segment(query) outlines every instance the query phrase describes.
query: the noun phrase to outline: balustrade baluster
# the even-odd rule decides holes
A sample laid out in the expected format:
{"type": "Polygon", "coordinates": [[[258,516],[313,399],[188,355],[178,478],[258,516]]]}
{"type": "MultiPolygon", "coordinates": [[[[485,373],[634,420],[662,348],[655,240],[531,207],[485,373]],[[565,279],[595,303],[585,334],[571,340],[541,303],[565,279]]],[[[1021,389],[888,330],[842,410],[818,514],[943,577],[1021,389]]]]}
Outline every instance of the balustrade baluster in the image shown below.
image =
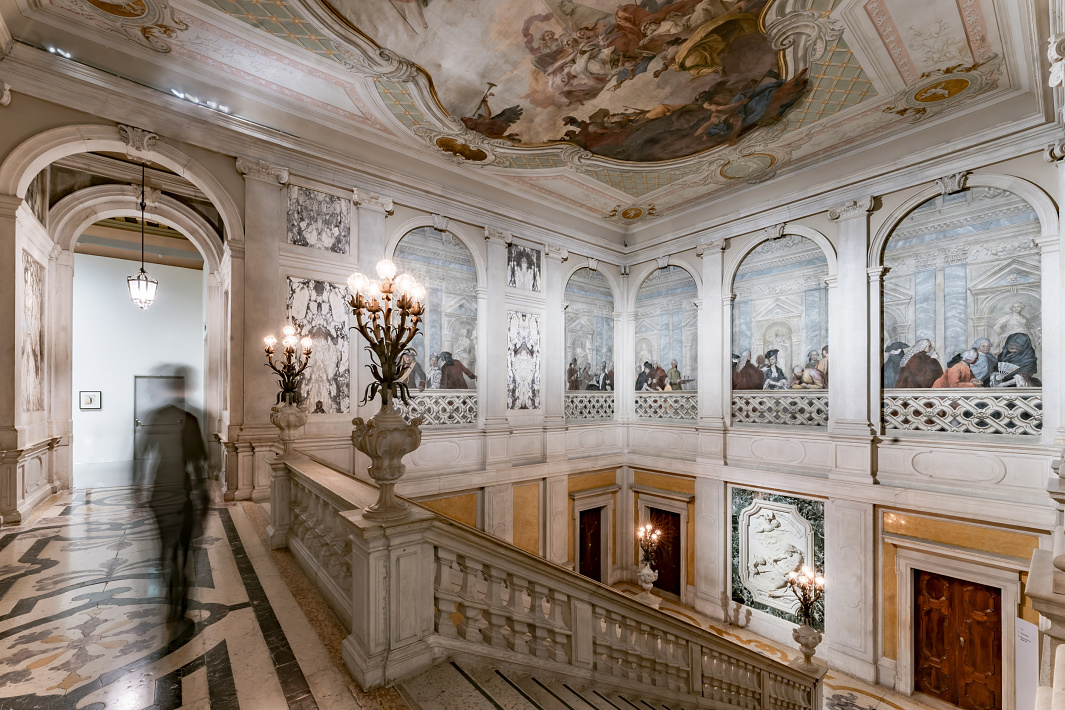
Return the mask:
{"type": "MultiPolygon", "coordinates": [[[[564,593],[551,589],[550,596],[550,604],[549,621],[552,642],[553,660],[567,664],[572,658],[572,635],[566,621],[571,618],[571,607],[569,597],[564,593]]],[[[593,617],[593,622],[598,630],[598,624],[593,617]]]]}
{"type": "Polygon", "coordinates": [[[510,589],[510,596],[508,600],[508,608],[510,612],[510,624],[512,633],[510,639],[511,649],[518,653],[529,653],[528,642],[526,636],[529,632],[527,621],[528,615],[524,606],[524,594],[528,586],[528,579],[509,573],[507,578],[510,589]]]}
{"type": "Polygon", "coordinates": [[[534,644],[534,655],[539,658],[550,659],[551,653],[548,643],[550,636],[550,631],[547,612],[545,610],[545,604],[548,600],[549,588],[539,583],[534,582],[531,586],[532,599],[530,609],[532,627],[531,631],[534,644]]]}
{"type": "Polygon", "coordinates": [[[459,599],[458,610],[464,619],[459,623],[458,630],[461,637],[468,641],[482,642],[480,623],[485,605],[482,600],[479,590],[482,571],[482,562],[463,556],[457,557],[462,574],[462,580],[459,591],[459,599]]]}
{"type": "Polygon", "coordinates": [[[502,568],[492,565],[488,565],[486,574],[487,584],[485,599],[487,610],[484,614],[488,625],[481,631],[484,642],[496,648],[506,648],[508,644],[503,632],[507,623],[506,606],[503,599],[503,588],[506,581],[506,572],[502,568]]]}
{"type": "Polygon", "coordinates": [[[456,595],[454,594],[451,575],[453,566],[456,562],[456,555],[452,552],[437,546],[436,551],[436,570],[435,591],[436,613],[435,621],[437,632],[446,637],[457,638],[458,632],[453,615],[457,614],[456,595]]]}

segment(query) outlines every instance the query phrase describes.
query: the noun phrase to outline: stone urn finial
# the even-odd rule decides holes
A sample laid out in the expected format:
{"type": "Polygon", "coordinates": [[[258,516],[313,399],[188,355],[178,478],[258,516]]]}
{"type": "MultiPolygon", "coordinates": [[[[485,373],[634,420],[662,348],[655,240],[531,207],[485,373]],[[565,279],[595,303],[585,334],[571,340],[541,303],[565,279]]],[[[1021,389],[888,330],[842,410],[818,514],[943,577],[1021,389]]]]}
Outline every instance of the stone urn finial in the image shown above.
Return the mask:
{"type": "Polygon", "coordinates": [[[364,511],[363,516],[370,519],[398,519],[406,516],[410,507],[394,497],[394,485],[406,470],[402,458],[420,445],[422,435],[418,425],[423,421],[419,417],[408,423],[389,402],[384,404],[378,413],[367,422],[359,416],[353,420],[354,428],[352,438],[354,446],[372,460],[367,473],[376,481],[380,488],[380,499],[364,511]]]}

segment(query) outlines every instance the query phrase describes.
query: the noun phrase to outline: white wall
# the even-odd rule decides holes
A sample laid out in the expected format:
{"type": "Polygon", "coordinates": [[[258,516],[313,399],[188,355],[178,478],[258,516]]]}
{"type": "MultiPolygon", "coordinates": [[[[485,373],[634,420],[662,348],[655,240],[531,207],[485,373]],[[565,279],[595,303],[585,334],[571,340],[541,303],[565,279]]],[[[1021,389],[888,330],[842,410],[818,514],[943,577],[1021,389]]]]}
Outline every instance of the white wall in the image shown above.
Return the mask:
{"type": "Polygon", "coordinates": [[[78,481],[78,465],[108,462],[128,462],[133,458],[134,375],[152,375],[157,366],[172,363],[185,365],[194,372],[194,382],[188,382],[188,403],[202,412],[204,380],[204,271],[150,264],[146,271],[159,281],[156,302],[144,312],[131,303],[125,277],[137,273],[139,262],[75,253],[73,293],[73,444],[76,486],[85,485],[85,480],[78,481]],[[102,392],[102,410],[80,410],[80,390],[98,390],[102,392]]]}

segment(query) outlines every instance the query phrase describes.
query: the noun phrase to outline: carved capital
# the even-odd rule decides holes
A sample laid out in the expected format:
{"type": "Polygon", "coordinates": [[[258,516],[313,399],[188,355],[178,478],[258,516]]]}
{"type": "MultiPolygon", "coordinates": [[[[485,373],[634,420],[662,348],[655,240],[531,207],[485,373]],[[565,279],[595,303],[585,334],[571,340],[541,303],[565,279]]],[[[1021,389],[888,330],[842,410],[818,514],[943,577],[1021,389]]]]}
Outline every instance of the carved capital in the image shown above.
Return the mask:
{"type": "Polygon", "coordinates": [[[656,258],[657,269],[663,269],[669,266],[669,255],[656,258]]]}
{"type": "Polygon", "coordinates": [[[728,246],[728,237],[697,245],[695,249],[696,256],[700,257],[704,257],[708,254],[712,256],[723,252],[728,246]]]}
{"type": "Polygon", "coordinates": [[[937,186],[943,195],[954,194],[963,191],[966,187],[969,174],[969,171],[961,171],[938,178],[935,181],[937,186]]]}
{"type": "Polygon", "coordinates": [[[225,247],[229,254],[232,260],[243,260],[245,257],[245,243],[242,241],[227,241],[225,247]]]}
{"type": "Polygon", "coordinates": [[[439,214],[431,214],[434,229],[442,232],[447,230],[450,222],[449,218],[439,214]]]}
{"type": "Polygon", "coordinates": [[[869,283],[880,283],[884,275],[889,270],[881,265],[876,267],[871,267],[867,269],[867,274],[869,283]]]}
{"type": "Polygon", "coordinates": [[[353,190],[353,204],[360,210],[364,209],[381,213],[387,217],[394,213],[394,204],[393,199],[367,190],[357,188],[353,190]]]}
{"type": "Polygon", "coordinates": [[[786,223],[780,223],[764,228],[762,231],[767,239],[778,239],[784,236],[786,227],[786,223]]]}
{"type": "Polygon", "coordinates": [[[15,219],[17,216],[18,207],[23,203],[23,198],[12,195],[0,195],[0,217],[15,219]]]}
{"type": "Polygon", "coordinates": [[[273,184],[287,185],[289,178],[289,172],[287,168],[276,166],[262,160],[254,160],[242,157],[238,157],[236,161],[236,167],[246,180],[256,180],[273,184]]]}
{"type": "Polygon", "coordinates": [[[48,257],[50,261],[56,261],[62,252],[63,251],[59,244],[53,243],[52,247],[50,248],[48,257]]]}
{"type": "Polygon", "coordinates": [[[624,264],[619,267],[621,276],[625,277],[629,276],[631,267],[627,264],[624,264]]]}
{"type": "Polygon", "coordinates": [[[868,216],[873,210],[873,196],[866,196],[861,198],[848,201],[842,204],[829,209],[828,212],[829,219],[836,221],[843,221],[868,216]]]}
{"type": "Polygon", "coordinates": [[[160,137],[155,133],[131,126],[120,124],[118,128],[121,140],[126,146],[127,157],[138,157],[143,158],[152,153],[160,137]]]}
{"type": "Polygon", "coordinates": [[[587,267],[592,271],[597,271],[599,260],[597,259],[589,258],[587,267]]]}
{"type": "Polygon", "coordinates": [[[1064,159],[1065,159],[1065,139],[1059,139],[1059,140],[1046,146],[1044,150],[1044,158],[1047,162],[1058,163],[1064,159]]]}
{"type": "Polygon", "coordinates": [[[512,242],[512,234],[501,229],[489,226],[485,226],[484,229],[484,237],[486,241],[496,243],[508,245],[512,242]]]}
{"type": "Polygon", "coordinates": [[[551,244],[547,244],[545,247],[545,256],[548,258],[553,258],[558,260],[561,262],[567,260],[569,256],[568,250],[564,248],[551,244]]]}
{"type": "Polygon", "coordinates": [[[1052,35],[1049,39],[1049,44],[1047,52],[1051,65],[1051,70],[1049,80],[1049,85],[1053,87],[1065,85],[1065,33],[1052,35]]]}

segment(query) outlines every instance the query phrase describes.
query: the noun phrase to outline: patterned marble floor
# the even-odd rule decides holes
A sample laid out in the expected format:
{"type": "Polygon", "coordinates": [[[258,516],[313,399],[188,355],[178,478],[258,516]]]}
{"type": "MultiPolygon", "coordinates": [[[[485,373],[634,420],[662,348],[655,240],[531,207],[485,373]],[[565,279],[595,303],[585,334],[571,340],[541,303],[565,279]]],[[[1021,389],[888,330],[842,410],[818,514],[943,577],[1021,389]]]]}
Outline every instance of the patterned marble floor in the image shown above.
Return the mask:
{"type": "Polygon", "coordinates": [[[168,624],[151,515],[135,505],[135,492],[128,487],[76,491],[55,496],[37,519],[25,526],[0,529],[0,708],[7,710],[41,709],[154,710],[185,708],[228,710],[242,707],[254,710],[383,707],[382,703],[357,701],[350,678],[338,668],[274,563],[275,553],[265,548],[243,504],[218,504],[210,510],[196,565],[187,622],[168,624]]]}

